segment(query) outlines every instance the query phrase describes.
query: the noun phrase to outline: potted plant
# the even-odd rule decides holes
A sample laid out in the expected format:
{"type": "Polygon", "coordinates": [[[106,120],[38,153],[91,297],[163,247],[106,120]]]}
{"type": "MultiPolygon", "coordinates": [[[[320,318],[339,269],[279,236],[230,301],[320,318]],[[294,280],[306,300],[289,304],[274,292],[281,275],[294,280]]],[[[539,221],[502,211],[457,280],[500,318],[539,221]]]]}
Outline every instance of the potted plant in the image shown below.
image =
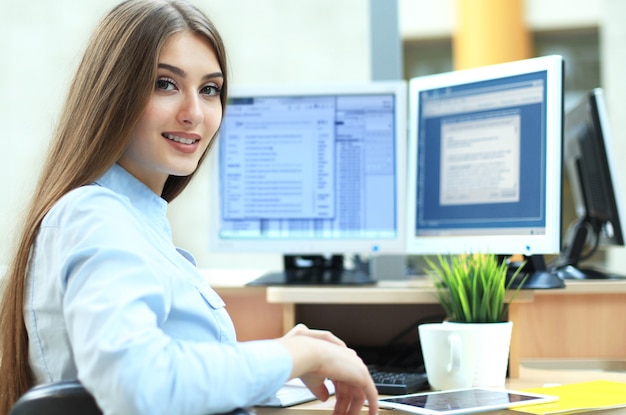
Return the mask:
{"type": "MultiPolygon", "coordinates": [[[[492,323],[506,321],[508,306],[512,297],[507,301],[506,292],[514,278],[511,278],[507,284],[508,265],[493,254],[467,254],[447,257],[439,255],[437,263],[426,257],[426,262],[430,268],[428,272],[433,280],[437,297],[450,321],[470,323],[492,323]]],[[[520,272],[521,267],[515,271],[515,276],[520,272]]]]}
{"type": "MultiPolygon", "coordinates": [[[[515,294],[507,295],[507,290],[514,278],[509,279],[507,284],[508,264],[493,254],[476,253],[463,255],[439,256],[437,260],[425,258],[429,268],[428,273],[433,281],[437,297],[447,316],[447,321],[443,324],[472,324],[480,333],[481,344],[477,358],[477,368],[474,378],[473,386],[503,387],[506,376],[512,328],[512,323],[507,318],[508,307],[515,294]]],[[[521,265],[514,273],[513,278],[521,271],[521,265]]]]}

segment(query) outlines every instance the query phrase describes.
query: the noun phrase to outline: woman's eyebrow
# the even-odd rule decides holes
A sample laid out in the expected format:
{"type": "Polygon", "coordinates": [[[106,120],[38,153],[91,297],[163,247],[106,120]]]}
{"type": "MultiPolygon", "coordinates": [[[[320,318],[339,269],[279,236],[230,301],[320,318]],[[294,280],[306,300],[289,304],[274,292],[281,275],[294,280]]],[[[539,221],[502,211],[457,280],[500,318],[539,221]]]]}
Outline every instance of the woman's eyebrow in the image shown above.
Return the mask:
{"type": "MultiPolygon", "coordinates": [[[[183,78],[187,78],[187,73],[182,69],[178,67],[165,63],[159,63],[157,67],[168,70],[179,76],[183,78]]],[[[222,72],[213,72],[215,73],[210,73],[203,76],[202,79],[220,78],[224,77],[222,72]]]]}
{"type": "Polygon", "coordinates": [[[187,76],[187,73],[182,69],[175,66],[164,63],[158,63],[158,68],[166,69],[183,78],[187,76]]]}

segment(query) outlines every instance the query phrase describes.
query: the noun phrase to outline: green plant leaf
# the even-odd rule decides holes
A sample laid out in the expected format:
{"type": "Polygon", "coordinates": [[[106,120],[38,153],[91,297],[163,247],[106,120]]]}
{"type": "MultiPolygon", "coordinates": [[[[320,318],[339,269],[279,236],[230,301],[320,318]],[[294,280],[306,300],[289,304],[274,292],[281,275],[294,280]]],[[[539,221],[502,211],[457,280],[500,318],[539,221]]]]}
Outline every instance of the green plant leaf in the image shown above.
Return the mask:
{"type": "MultiPolygon", "coordinates": [[[[449,256],[438,255],[436,260],[427,257],[428,273],[433,281],[437,297],[450,321],[467,322],[499,322],[505,319],[509,304],[506,299],[507,289],[512,288],[506,282],[508,268],[507,264],[499,261],[497,256],[493,254],[463,254],[465,255],[449,256]]],[[[521,267],[515,272],[515,276],[520,272],[521,267]]]]}

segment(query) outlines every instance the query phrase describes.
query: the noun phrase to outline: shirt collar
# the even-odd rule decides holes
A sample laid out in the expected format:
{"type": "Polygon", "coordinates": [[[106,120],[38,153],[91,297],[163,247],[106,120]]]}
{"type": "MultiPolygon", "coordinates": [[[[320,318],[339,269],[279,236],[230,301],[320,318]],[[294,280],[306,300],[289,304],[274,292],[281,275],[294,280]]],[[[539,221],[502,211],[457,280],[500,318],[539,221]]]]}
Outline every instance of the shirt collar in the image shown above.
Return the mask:
{"type": "Polygon", "coordinates": [[[131,204],[151,219],[160,223],[165,216],[168,203],[158,195],[156,194],[142,182],[136,178],[118,164],[114,164],[103,176],[95,181],[96,184],[107,188],[127,198],[131,204]]]}

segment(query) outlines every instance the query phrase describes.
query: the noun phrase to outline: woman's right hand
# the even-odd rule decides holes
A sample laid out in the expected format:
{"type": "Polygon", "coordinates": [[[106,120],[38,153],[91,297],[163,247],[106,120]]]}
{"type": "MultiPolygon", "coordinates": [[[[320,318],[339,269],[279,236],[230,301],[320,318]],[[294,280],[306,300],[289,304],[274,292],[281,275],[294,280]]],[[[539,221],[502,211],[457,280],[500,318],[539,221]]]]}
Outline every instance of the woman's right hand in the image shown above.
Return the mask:
{"type": "Polygon", "coordinates": [[[299,377],[319,400],[328,400],[329,393],[324,383],[325,379],[331,379],[335,387],[335,402],[334,415],[358,415],[367,399],[370,415],[375,415],[378,410],[377,400],[378,394],[372,379],[366,366],[354,350],[347,347],[345,343],[328,331],[312,330],[303,325],[298,325],[279,340],[291,353],[293,360],[292,378],[299,377]]]}

